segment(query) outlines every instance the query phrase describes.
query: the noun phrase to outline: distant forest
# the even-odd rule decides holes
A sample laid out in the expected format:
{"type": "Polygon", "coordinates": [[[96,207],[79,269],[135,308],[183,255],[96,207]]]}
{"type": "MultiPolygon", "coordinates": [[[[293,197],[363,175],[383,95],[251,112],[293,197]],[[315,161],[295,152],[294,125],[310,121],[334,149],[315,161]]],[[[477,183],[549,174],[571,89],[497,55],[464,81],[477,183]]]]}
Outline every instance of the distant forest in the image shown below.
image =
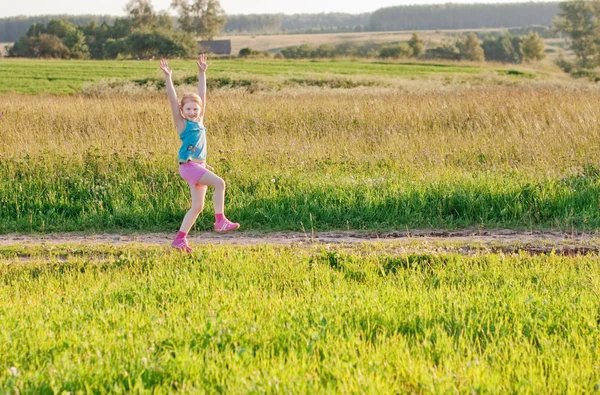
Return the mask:
{"type": "Polygon", "coordinates": [[[506,28],[532,25],[551,26],[553,20],[559,11],[559,2],[537,3],[529,2],[527,3],[492,4],[449,4],[422,6],[406,6],[381,8],[371,14],[368,27],[368,31],[407,30],[463,29],[492,28],[506,28]]]}
{"type": "MultiPolygon", "coordinates": [[[[362,31],[432,30],[445,29],[505,28],[534,25],[550,26],[559,9],[559,2],[492,4],[452,4],[386,7],[372,13],[356,14],[333,13],[285,15],[281,14],[229,15],[222,34],[233,34],[320,33],[362,31]]],[[[93,20],[99,24],[105,22],[110,25],[114,22],[116,16],[80,15],[43,15],[45,16],[0,18],[0,42],[14,42],[24,35],[33,23],[46,23],[53,19],[64,18],[76,25],[84,25],[93,20]]]]}

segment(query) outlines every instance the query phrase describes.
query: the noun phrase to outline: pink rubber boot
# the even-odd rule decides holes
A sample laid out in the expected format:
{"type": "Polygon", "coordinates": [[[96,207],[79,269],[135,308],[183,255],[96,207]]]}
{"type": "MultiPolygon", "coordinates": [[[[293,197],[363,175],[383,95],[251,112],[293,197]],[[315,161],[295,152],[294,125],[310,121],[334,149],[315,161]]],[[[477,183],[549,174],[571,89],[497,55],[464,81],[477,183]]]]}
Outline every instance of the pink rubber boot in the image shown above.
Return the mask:
{"type": "Polygon", "coordinates": [[[237,229],[241,226],[240,225],[239,223],[233,223],[224,217],[223,219],[214,223],[214,228],[215,232],[221,232],[232,231],[237,229]]]}
{"type": "Polygon", "coordinates": [[[193,250],[189,245],[187,240],[185,237],[181,238],[182,237],[176,237],[173,241],[171,245],[173,247],[181,251],[188,252],[192,252],[193,250]]]}

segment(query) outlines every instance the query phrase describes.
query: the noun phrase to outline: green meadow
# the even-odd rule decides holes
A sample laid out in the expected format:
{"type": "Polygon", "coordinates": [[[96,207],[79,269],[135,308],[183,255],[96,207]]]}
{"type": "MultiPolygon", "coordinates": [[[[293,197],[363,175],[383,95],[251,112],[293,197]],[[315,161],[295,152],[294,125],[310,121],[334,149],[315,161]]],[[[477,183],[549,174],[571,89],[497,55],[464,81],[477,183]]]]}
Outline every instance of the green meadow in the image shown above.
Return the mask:
{"type": "MultiPolygon", "coordinates": [[[[0,244],[0,392],[25,394],[82,393],[380,393],[590,393],[599,390],[600,264],[598,254],[559,256],[553,252],[532,256],[524,252],[485,253],[472,244],[467,256],[412,246],[412,254],[393,244],[319,246],[308,242],[302,246],[222,246],[199,243],[192,254],[146,245],[0,244]]],[[[206,118],[209,165],[227,181],[226,215],[252,232],[349,230],[364,231],[465,228],[596,232],[600,225],[600,92],[590,82],[569,80],[547,64],[518,66],[341,61],[214,60],[209,69],[206,118]]],[[[0,234],[44,234],[49,232],[116,233],[176,232],[190,204],[188,186],[178,175],[176,156],[179,145],[157,61],[0,61],[0,234]]],[[[195,63],[191,61],[171,61],[178,93],[196,90],[195,63]]],[[[192,233],[211,229],[213,218],[211,193],[192,233]]]]}
{"type": "MultiPolygon", "coordinates": [[[[245,230],[384,230],[414,228],[452,228],[463,227],[536,229],[546,228],[593,231],[599,227],[600,158],[599,98],[598,91],[549,87],[498,86],[430,92],[404,92],[389,88],[299,88],[251,93],[240,89],[212,89],[209,95],[206,119],[209,151],[208,162],[227,181],[227,215],[240,222],[245,230]]],[[[3,140],[0,150],[0,232],[95,231],[171,231],[177,228],[189,204],[188,186],[179,176],[175,157],[179,144],[164,92],[141,91],[95,95],[43,95],[3,94],[0,124],[3,140]]],[[[204,211],[194,230],[211,230],[213,214],[210,191],[204,211]]],[[[193,90],[194,85],[177,87],[180,91],[193,90]]]]}
{"type": "Polygon", "coordinates": [[[491,254],[469,257],[450,254],[390,254],[378,245],[357,247],[350,251],[327,247],[199,247],[191,255],[154,247],[67,246],[0,247],[0,387],[7,393],[352,393],[590,393],[600,386],[598,371],[600,333],[598,329],[600,265],[597,255],[570,257],[491,254]]]}
{"type": "MultiPolygon", "coordinates": [[[[460,66],[445,64],[429,64],[357,61],[345,60],[336,61],[328,60],[313,61],[255,60],[213,60],[210,76],[218,81],[240,81],[245,84],[272,79],[278,82],[282,78],[294,80],[301,85],[303,80],[346,79],[358,76],[389,79],[398,77],[461,74],[477,74],[483,71],[480,67],[460,66]]],[[[159,61],[74,61],[52,60],[22,60],[0,59],[0,93],[9,92],[34,94],[41,93],[70,94],[80,92],[86,84],[92,84],[101,81],[115,81],[162,82],[164,79],[157,65],[159,61]]],[[[175,78],[182,78],[194,74],[196,69],[194,61],[173,60],[169,63],[175,71],[175,78]]]]}

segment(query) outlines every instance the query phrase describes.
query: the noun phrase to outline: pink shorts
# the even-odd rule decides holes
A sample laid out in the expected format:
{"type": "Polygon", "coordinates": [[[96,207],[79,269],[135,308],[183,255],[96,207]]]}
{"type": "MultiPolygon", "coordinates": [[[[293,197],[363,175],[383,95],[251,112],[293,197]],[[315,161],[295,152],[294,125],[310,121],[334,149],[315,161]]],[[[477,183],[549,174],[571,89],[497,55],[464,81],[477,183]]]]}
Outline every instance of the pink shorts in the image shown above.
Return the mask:
{"type": "Polygon", "coordinates": [[[205,164],[196,162],[188,161],[188,162],[180,164],[179,169],[180,174],[182,178],[192,186],[199,185],[199,181],[202,177],[207,171],[205,164]]]}

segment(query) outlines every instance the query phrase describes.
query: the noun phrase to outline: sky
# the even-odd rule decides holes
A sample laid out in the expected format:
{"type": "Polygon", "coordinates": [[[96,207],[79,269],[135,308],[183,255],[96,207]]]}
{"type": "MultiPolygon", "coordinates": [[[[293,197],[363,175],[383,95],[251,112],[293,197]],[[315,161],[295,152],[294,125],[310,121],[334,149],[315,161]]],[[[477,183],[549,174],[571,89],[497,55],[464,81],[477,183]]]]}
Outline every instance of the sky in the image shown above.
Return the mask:
{"type": "MultiPolygon", "coordinates": [[[[299,13],[307,13],[338,12],[356,14],[375,11],[379,8],[402,5],[416,5],[454,3],[503,3],[526,2],[526,0],[423,0],[307,0],[296,1],[276,0],[220,0],[221,5],[227,14],[257,14],[280,13],[290,14],[299,13]]],[[[0,18],[21,15],[29,16],[47,14],[88,14],[121,16],[125,14],[124,8],[128,0],[29,0],[25,1],[5,0],[0,0],[0,18]]],[[[174,14],[169,8],[172,0],[151,0],[155,11],[166,10],[174,14]]],[[[537,2],[550,0],[533,0],[537,2]]]]}

